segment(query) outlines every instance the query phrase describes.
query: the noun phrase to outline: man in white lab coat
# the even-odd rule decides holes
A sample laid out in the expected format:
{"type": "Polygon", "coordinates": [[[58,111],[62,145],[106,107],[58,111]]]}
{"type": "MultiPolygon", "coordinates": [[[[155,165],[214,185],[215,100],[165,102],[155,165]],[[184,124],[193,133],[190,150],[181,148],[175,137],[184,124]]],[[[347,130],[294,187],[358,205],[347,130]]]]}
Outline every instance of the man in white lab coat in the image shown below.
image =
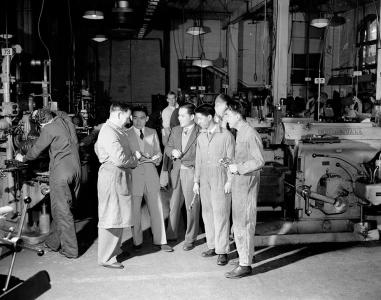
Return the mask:
{"type": "Polygon", "coordinates": [[[124,126],[130,120],[131,110],[126,104],[118,103],[120,104],[112,104],[110,108],[110,116],[99,132],[98,139],[95,145],[95,151],[101,164],[98,177],[98,200],[99,204],[98,209],[99,218],[98,229],[98,263],[105,267],[119,269],[124,267],[121,263],[117,261],[117,256],[120,252],[121,241],[123,232],[123,228],[132,226],[132,205],[131,182],[131,168],[137,167],[137,159],[130,150],[127,137],[127,131],[124,126]]]}

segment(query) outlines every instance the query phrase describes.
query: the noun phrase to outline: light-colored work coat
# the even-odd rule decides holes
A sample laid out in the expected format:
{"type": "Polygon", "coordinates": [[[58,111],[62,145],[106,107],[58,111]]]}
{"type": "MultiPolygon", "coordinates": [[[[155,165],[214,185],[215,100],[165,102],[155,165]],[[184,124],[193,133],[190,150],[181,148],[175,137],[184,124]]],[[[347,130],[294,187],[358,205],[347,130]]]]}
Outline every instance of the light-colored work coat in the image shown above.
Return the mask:
{"type": "Polygon", "coordinates": [[[134,154],[137,150],[147,157],[151,157],[158,154],[161,156],[155,161],[156,165],[154,163],[150,162],[144,162],[144,160],[141,160],[136,168],[132,170],[132,196],[143,196],[144,188],[146,187],[151,190],[159,193],[160,189],[159,177],[155,166],[161,163],[160,162],[162,157],[158,136],[156,130],[146,127],[144,129],[144,137],[143,141],[144,145],[143,149],[140,148],[138,137],[134,130],[134,126],[128,129],[128,141],[130,149],[134,154]]]}
{"type": "Polygon", "coordinates": [[[131,186],[131,168],[136,167],[137,161],[129,147],[126,129],[118,126],[108,120],[102,127],[99,133],[97,141],[95,145],[95,151],[101,164],[98,176],[98,208],[99,220],[98,227],[103,228],[122,228],[132,226],[132,211],[131,186]]]}

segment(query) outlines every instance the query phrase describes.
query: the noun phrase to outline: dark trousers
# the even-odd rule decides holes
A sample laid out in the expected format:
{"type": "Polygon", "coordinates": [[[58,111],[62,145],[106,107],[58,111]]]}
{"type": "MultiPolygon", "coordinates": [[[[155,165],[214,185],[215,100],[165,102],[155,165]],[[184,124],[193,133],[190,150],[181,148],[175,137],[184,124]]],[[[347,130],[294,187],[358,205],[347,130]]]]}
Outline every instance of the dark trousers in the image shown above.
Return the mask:
{"type": "Polygon", "coordinates": [[[51,211],[53,220],[51,224],[51,228],[50,233],[45,242],[51,249],[57,250],[61,247],[63,254],[69,257],[78,257],[78,246],[75,227],[74,218],[72,212],[73,203],[78,195],[80,184],[80,171],[76,172],[62,173],[55,172],[50,175],[50,189],[51,211]]]}

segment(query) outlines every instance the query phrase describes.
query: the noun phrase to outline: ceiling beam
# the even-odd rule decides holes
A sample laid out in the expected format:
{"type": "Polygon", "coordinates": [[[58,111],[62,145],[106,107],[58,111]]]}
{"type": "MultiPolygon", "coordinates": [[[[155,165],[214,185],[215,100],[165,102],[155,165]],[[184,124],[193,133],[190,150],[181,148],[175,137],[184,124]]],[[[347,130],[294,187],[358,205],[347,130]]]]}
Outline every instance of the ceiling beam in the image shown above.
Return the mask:
{"type": "Polygon", "coordinates": [[[273,1],[271,0],[251,0],[244,4],[233,12],[230,17],[226,18],[222,25],[222,29],[226,29],[229,25],[237,23],[241,21],[247,16],[256,12],[264,7],[266,1],[266,3],[267,7],[271,6],[273,1]]]}

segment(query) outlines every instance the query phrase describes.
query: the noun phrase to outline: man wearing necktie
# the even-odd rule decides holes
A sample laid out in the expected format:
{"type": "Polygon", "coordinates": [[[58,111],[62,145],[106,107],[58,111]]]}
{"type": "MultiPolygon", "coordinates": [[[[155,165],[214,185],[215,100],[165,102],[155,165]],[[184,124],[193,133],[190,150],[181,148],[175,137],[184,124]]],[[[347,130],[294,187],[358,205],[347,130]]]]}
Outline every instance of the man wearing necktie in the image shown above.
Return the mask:
{"type": "Polygon", "coordinates": [[[160,164],[162,157],[158,136],[156,130],[144,126],[148,120],[147,108],[143,106],[137,106],[132,109],[132,118],[133,126],[128,129],[128,142],[132,152],[136,154],[139,160],[136,168],[132,170],[132,198],[133,220],[134,227],[133,230],[133,240],[135,248],[140,248],[143,242],[143,234],[141,226],[141,206],[143,195],[145,199],[150,216],[151,229],[153,236],[153,244],[162,248],[162,250],[170,252],[174,250],[167,244],[165,229],[163,208],[160,196],[160,188],[159,177],[156,167],[160,164]]]}
{"type": "Polygon", "coordinates": [[[229,221],[231,205],[231,200],[229,196],[231,189],[231,176],[220,162],[223,159],[232,160],[234,156],[234,149],[235,143],[233,135],[226,129],[214,122],[215,110],[210,104],[204,104],[196,108],[196,117],[198,123],[202,129],[197,141],[194,183],[193,189],[196,194],[200,194],[202,207],[202,215],[204,222],[208,250],[202,253],[202,257],[209,257],[218,254],[217,265],[226,265],[228,261],[229,243],[229,232],[230,228],[229,221]]]}
{"type": "Polygon", "coordinates": [[[170,209],[169,220],[167,230],[167,238],[174,240],[178,238],[178,228],[181,210],[185,199],[185,203],[187,210],[187,220],[184,245],[183,250],[188,251],[194,248],[194,242],[196,241],[199,229],[199,218],[200,204],[198,199],[194,199],[195,195],[193,191],[193,185],[196,150],[196,144],[199,131],[199,127],[194,123],[195,111],[195,105],[187,103],[179,108],[179,118],[180,125],[173,128],[170,135],[168,143],[165,148],[165,152],[173,161],[173,168],[171,171],[171,178],[173,190],[170,202],[170,209]]]}

